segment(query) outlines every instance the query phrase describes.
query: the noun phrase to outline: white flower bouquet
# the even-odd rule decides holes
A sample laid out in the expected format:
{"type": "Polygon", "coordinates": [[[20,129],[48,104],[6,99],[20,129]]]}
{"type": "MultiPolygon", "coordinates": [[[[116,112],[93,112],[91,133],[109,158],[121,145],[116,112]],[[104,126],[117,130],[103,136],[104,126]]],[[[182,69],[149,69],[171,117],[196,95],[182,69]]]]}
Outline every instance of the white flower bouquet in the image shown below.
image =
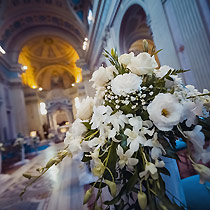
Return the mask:
{"type": "Polygon", "coordinates": [[[82,152],[83,156],[82,161],[90,163],[91,169],[93,174],[98,177],[97,181],[91,184],[91,188],[85,193],[84,200],[84,204],[87,203],[91,196],[94,188],[98,189],[92,209],[110,209],[112,205],[116,209],[184,209],[183,206],[179,206],[168,198],[165,189],[165,185],[160,173],[169,175],[169,171],[165,168],[165,164],[161,157],[178,158],[176,151],[176,140],[182,138],[187,144],[189,149],[190,143],[194,148],[193,152],[189,150],[189,155],[194,167],[201,175],[201,183],[210,179],[210,169],[203,165],[195,163],[201,160],[205,163],[210,162],[209,149],[204,149],[204,133],[208,133],[210,121],[209,116],[210,93],[206,89],[202,94],[192,86],[185,86],[177,75],[186,71],[184,70],[176,70],[167,66],[158,67],[154,57],[157,52],[148,53],[146,41],[145,43],[145,51],[136,56],[132,52],[129,54],[124,54],[119,57],[113,49],[110,55],[106,50],[104,55],[108,58],[112,65],[105,68],[101,67],[93,73],[92,77],[93,87],[96,88],[96,94],[94,98],[87,97],[82,102],[77,112],[77,118],[66,135],[65,142],[66,148],[48,162],[46,166],[39,171],[44,174],[52,165],[57,164],[65,157],[69,154],[72,156],[82,152]],[[103,190],[107,185],[113,199],[101,202],[101,198],[103,190]]]}

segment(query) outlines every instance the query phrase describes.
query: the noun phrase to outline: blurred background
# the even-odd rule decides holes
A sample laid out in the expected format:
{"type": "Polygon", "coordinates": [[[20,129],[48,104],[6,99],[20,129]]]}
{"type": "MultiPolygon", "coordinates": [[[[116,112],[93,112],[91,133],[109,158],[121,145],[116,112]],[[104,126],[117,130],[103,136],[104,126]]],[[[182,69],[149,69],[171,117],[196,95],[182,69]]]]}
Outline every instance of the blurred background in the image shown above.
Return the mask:
{"type": "MultiPolygon", "coordinates": [[[[25,172],[34,172],[38,167],[42,166],[60,149],[64,148],[63,141],[66,132],[76,116],[76,109],[85,96],[94,96],[95,92],[89,80],[93,72],[102,64],[105,68],[109,63],[102,54],[104,48],[109,51],[114,47],[119,55],[133,51],[136,55],[143,51],[142,40],[147,38],[150,52],[154,45],[157,50],[163,49],[156,58],[159,65],[167,65],[176,69],[191,69],[182,76],[184,83],[194,85],[201,93],[204,88],[210,89],[210,0],[205,0],[0,0],[0,210],[7,210],[49,210],[58,209],[67,210],[86,209],[91,208],[91,201],[87,206],[82,207],[82,198],[88,183],[95,178],[89,174],[88,167],[79,163],[78,159],[72,160],[68,159],[53,169],[38,182],[31,187],[21,202],[18,195],[28,181],[21,174],[25,172]]],[[[185,157],[185,145],[178,142],[177,148],[180,152],[180,160],[178,164],[180,175],[184,183],[186,200],[189,208],[199,210],[193,202],[193,195],[188,196],[193,190],[189,188],[192,184],[198,188],[203,198],[210,195],[207,189],[199,185],[198,178],[185,157]]],[[[207,146],[210,141],[206,141],[207,146]]]]}

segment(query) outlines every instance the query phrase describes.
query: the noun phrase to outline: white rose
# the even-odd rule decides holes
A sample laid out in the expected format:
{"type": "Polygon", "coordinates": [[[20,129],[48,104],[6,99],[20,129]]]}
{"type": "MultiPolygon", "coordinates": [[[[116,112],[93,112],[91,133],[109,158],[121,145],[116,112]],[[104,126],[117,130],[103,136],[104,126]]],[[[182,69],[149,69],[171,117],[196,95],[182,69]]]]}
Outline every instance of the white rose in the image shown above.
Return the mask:
{"type": "Polygon", "coordinates": [[[162,66],[158,69],[154,71],[157,77],[161,78],[167,74],[169,70],[174,70],[174,69],[166,65],[165,65],[163,66],[162,66]]]}
{"type": "Polygon", "coordinates": [[[85,98],[87,99],[83,99],[79,106],[79,108],[77,110],[77,118],[80,118],[82,120],[86,120],[90,118],[92,114],[93,110],[94,102],[93,98],[89,97],[85,98]]]}
{"type": "Polygon", "coordinates": [[[181,118],[183,113],[183,109],[181,104],[180,104],[177,99],[174,95],[167,93],[168,94],[159,93],[152,102],[148,105],[147,110],[149,114],[149,117],[153,122],[158,129],[164,131],[168,131],[172,129],[174,125],[176,125],[182,120],[181,118]]]}
{"type": "Polygon", "coordinates": [[[114,77],[113,72],[117,71],[116,70],[114,66],[110,66],[106,68],[105,68],[101,66],[102,67],[98,67],[100,68],[94,72],[91,79],[89,80],[94,82],[93,87],[99,87],[103,86],[110,80],[114,77]]]}
{"type": "Polygon", "coordinates": [[[144,53],[140,53],[138,56],[131,58],[131,62],[132,63],[128,64],[127,69],[128,67],[131,71],[132,72],[138,75],[150,74],[151,73],[155,70],[153,69],[159,66],[155,60],[154,56],[151,57],[149,53],[143,52],[144,53]]]}
{"type": "MultiPolygon", "coordinates": [[[[170,75],[170,77],[175,81],[173,81],[166,79],[164,80],[166,81],[165,86],[167,88],[169,88],[173,86],[178,86],[176,85],[182,84],[182,82],[181,78],[180,78],[176,75],[170,75]]],[[[161,78],[167,74],[169,70],[172,70],[173,72],[174,69],[166,65],[162,66],[161,65],[160,69],[158,69],[154,71],[157,77],[160,78],[161,78]]]]}
{"type": "Polygon", "coordinates": [[[130,93],[137,91],[139,89],[142,82],[142,78],[132,73],[125,73],[127,74],[119,75],[112,80],[111,83],[111,89],[115,95],[121,95],[125,96],[130,93]]]}
{"type": "Polygon", "coordinates": [[[118,59],[119,63],[125,65],[126,67],[129,63],[130,65],[131,60],[134,56],[134,53],[132,52],[128,54],[125,54],[121,55],[118,59]]]}

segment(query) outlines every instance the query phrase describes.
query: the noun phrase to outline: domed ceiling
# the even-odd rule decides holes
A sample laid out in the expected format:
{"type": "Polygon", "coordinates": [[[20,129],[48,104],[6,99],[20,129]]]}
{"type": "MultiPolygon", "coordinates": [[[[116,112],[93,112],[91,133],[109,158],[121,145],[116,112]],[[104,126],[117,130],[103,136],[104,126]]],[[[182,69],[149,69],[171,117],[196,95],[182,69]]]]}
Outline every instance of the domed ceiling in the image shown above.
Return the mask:
{"type": "Polygon", "coordinates": [[[37,88],[41,87],[44,90],[50,90],[54,88],[68,88],[72,86],[72,83],[77,83],[82,80],[82,76],[81,69],[76,66],[76,62],[79,58],[78,54],[73,47],[63,40],[58,37],[52,36],[40,36],[32,39],[27,42],[24,46],[19,56],[19,63],[23,66],[27,66],[27,70],[22,75],[22,79],[24,84],[32,88],[37,88]]]}

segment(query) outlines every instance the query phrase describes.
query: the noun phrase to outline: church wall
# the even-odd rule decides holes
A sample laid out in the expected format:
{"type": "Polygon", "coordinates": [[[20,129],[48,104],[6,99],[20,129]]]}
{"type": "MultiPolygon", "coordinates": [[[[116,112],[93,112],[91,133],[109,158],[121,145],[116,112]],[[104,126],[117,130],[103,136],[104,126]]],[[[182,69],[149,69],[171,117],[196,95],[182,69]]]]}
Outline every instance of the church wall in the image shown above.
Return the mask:
{"type": "Polygon", "coordinates": [[[209,65],[210,67],[210,61],[209,57],[210,53],[209,27],[206,17],[209,21],[210,15],[206,11],[208,7],[205,0],[203,1],[197,1],[193,0],[189,1],[185,1],[177,0],[178,1],[167,0],[164,5],[165,9],[168,14],[168,18],[170,26],[176,47],[177,55],[178,53],[180,61],[182,69],[183,68],[192,70],[185,76],[186,83],[194,85],[201,91],[204,88],[210,89],[210,84],[209,80],[210,76],[209,65]],[[204,8],[205,4],[207,6],[205,10],[204,8]]]}

